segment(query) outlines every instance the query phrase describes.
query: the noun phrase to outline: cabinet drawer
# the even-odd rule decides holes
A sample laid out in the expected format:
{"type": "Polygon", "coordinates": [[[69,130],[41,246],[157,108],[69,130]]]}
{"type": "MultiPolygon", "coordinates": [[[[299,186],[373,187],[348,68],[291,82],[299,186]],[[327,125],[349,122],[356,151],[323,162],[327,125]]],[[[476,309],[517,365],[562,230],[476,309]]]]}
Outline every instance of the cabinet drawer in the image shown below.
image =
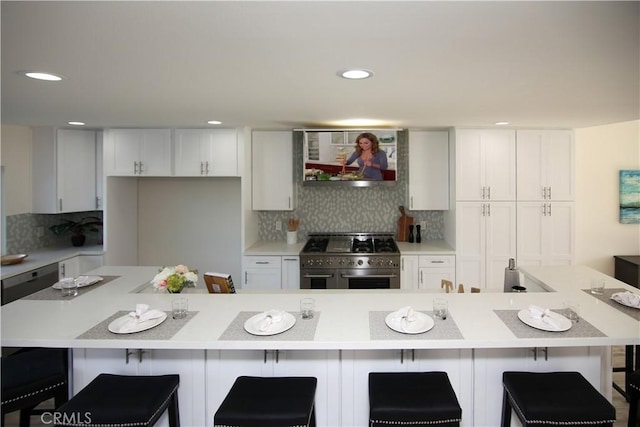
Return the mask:
{"type": "Polygon", "coordinates": [[[262,257],[251,256],[247,257],[244,257],[245,268],[281,268],[281,257],[277,256],[264,256],[262,257]]]}
{"type": "Polygon", "coordinates": [[[419,256],[419,268],[432,268],[451,267],[455,267],[455,256],[451,255],[444,255],[440,256],[419,256]]]}

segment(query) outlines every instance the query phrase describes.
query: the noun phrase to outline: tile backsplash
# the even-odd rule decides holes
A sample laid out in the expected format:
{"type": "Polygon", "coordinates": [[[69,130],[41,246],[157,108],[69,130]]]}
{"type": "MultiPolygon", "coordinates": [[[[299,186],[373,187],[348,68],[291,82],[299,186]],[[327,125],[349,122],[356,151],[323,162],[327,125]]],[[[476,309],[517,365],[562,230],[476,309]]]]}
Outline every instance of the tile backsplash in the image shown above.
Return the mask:
{"type": "MultiPolygon", "coordinates": [[[[47,227],[60,223],[62,219],[68,219],[77,221],[86,216],[94,216],[102,219],[103,215],[103,211],[92,211],[90,212],[83,212],[63,214],[35,214],[27,213],[7,216],[6,221],[6,237],[7,253],[21,253],[35,250],[39,248],[56,246],[60,247],[71,246],[70,239],[70,233],[63,236],[57,236],[47,227]],[[43,230],[43,235],[39,238],[38,230],[41,226],[43,230]]],[[[93,245],[102,243],[102,233],[87,233],[87,239],[85,245],[93,245]]]]}
{"type": "MultiPolygon", "coordinates": [[[[397,233],[397,222],[401,215],[398,207],[407,205],[408,166],[408,145],[406,132],[398,132],[398,178],[395,186],[357,187],[317,187],[303,186],[302,172],[303,144],[301,140],[294,140],[293,156],[297,197],[297,208],[293,211],[259,211],[260,240],[284,240],[288,219],[295,217],[301,220],[298,233],[298,241],[304,241],[310,232],[386,232],[397,233]],[[282,231],[276,231],[277,221],[282,225],[282,231]]],[[[444,229],[444,217],[442,211],[407,211],[407,215],[414,218],[414,225],[422,221],[426,222],[426,229],[421,232],[423,240],[436,240],[443,239],[444,229]]]]}

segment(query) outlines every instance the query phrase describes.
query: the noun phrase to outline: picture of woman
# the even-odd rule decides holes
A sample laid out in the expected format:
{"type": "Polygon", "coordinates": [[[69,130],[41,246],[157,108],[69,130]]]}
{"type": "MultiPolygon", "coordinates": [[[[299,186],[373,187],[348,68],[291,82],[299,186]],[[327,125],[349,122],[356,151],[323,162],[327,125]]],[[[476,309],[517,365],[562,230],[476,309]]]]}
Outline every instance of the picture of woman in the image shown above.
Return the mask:
{"type": "Polygon", "coordinates": [[[387,158],[385,151],[379,148],[379,141],[376,135],[368,132],[359,134],[356,140],[356,145],[355,150],[351,156],[344,161],[343,165],[349,165],[356,161],[359,167],[359,171],[364,179],[379,180],[383,180],[382,170],[388,169],[387,158]]]}

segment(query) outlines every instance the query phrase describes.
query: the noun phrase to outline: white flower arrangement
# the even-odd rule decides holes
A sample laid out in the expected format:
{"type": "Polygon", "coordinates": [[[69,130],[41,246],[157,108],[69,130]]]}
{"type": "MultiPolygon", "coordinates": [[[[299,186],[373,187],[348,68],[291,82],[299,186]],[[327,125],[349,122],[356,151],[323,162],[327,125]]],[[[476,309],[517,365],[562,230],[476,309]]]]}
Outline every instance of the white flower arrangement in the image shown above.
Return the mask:
{"type": "Polygon", "coordinates": [[[197,271],[198,270],[190,271],[188,267],[184,265],[178,265],[174,267],[165,267],[155,276],[151,282],[156,290],[166,290],[172,293],[180,293],[184,287],[196,287],[198,278],[197,271]]]}

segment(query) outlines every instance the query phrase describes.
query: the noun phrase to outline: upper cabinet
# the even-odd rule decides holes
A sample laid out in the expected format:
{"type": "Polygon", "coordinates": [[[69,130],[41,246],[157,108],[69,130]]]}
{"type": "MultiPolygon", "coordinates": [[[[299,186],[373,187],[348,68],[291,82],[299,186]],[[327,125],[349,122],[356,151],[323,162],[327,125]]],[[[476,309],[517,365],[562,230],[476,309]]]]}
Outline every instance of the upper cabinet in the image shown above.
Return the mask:
{"type": "Polygon", "coordinates": [[[461,201],[512,201],[516,199],[516,134],[514,130],[478,130],[464,129],[455,131],[456,169],[456,200],[461,201]]]}
{"type": "Polygon", "coordinates": [[[295,209],[295,191],[293,167],[293,135],[291,131],[253,131],[252,136],[252,210],[269,210],[286,211],[295,209]]]}
{"type": "Polygon", "coordinates": [[[175,131],[174,148],[175,176],[207,176],[211,177],[230,176],[238,176],[238,152],[237,133],[235,129],[218,129],[214,130],[204,129],[179,129],[175,131]]]}
{"type": "Polygon", "coordinates": [[[171,131],[167,129],[109,129],[104,131],[104,168],[107,176],[171,176],[171,131]]]}
{"type": "Polygon", "coordinates": [[[537,201],[572,201],[574,197],[574,141],[573,132],[569,130],[518,130],[517,135],[517,190],[518,200],[537,201]]]}
{"type": "Polygon", "coordinates": [[[96,210],[96,135],[95,131],[79,130],[66,130],[49,127],[35,127],[32,134],[33,147],[32,162],[33,179],[32,197],[33,213],[60,213],[96,210]]]}
{"type": "Polygon", "coordinates": [[[408,205],[410,210],[449,210],[449,135],[448,131],[409,131],[409,162],[408,205]]]}

